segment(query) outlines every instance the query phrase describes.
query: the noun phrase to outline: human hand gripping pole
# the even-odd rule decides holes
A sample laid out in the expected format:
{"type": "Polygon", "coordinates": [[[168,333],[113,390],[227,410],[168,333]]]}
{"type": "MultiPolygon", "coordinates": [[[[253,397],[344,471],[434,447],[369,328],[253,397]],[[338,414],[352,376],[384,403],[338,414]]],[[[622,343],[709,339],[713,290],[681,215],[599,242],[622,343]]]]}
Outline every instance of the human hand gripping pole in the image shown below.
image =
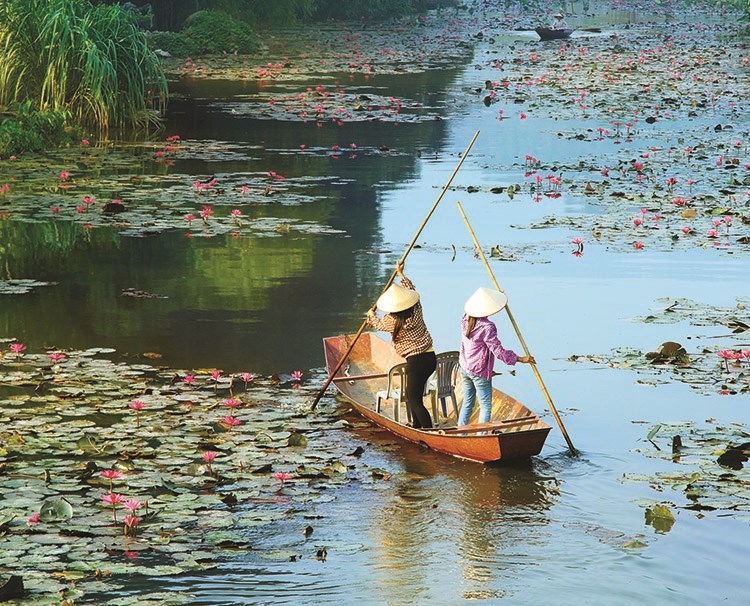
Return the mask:
{"type": "MultiPolygon", "coordinates": [[[[545,385],[536,365],[536,361],[530,353],[523,337],[512,313],[509,305],[505,305],[505,310],[522,346],[529,364],[532,369],[554,417],[565,439],[571,453],[574,457],[579,454],[573,445],[571,440],[553,403],[550,395],[545,385]]],[[[498,291],[503,292],[499,285],[473,230],[471,226],[460,202],[457,202],[458,209],[473,240],[475,247],[485,266],[495,287],[498,291]]]]}
{"type": "MultiPolygon", "coordinates": [[[[480,131],[476,131],[454,170],[446,183],[442,188],[440,194],[415,234],[384,287],[381,294],[385,292],[393,282],[399,271],[415,244],[421,233],[442,199],[449,188],[453,180],[468,154],[477,138],[480,131]]],[[[347,350],[330,373],[312,404],[311,409],[314,410],[335,376],[348,358],[356,343],[367,325],[367,320],[365,319],[357,332],[354,336],[347,350]]]]}

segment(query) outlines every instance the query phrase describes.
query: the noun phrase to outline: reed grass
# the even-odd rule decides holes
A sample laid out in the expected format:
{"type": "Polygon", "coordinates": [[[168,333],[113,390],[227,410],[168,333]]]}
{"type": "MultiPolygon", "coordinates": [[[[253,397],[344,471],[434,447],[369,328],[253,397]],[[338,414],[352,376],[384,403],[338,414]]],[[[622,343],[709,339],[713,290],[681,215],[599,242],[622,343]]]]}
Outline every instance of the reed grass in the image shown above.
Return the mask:
{"type": "Polygon", "coordinates": [[[167,84],[159,58],[149,49],[145,34],[137,27],[134,16],[117,5],[92,6],[87,0],[3,0],[0,4],[0,104],[11,105],[33,99],[39,110],[66,111],[76,122],[105,131],[110,127],[133,127],[146,126],[158,120],[157,109],[166,102],[167,84]]]}

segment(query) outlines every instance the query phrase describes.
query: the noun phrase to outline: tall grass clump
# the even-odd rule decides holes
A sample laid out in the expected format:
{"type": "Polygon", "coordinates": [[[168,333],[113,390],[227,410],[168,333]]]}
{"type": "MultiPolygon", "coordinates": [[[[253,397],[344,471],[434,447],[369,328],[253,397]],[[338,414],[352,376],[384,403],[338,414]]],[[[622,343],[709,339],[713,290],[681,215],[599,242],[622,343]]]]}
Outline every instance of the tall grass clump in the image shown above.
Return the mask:
{"type": "Polygon", "coordinates": [[[0,5],[0,105],[12,105],[32,99],[40,111],[66,112],[75,122],[104,131],[111,126],[129,128],[147,125],[158,120],[153,108],[155,100],[165,101],[167,92],[166,79],[160,62],[147,45],[145,34],[138,29],[133,15],[116,5],[92,6],[88,0],[1,0],[0,5]]]}

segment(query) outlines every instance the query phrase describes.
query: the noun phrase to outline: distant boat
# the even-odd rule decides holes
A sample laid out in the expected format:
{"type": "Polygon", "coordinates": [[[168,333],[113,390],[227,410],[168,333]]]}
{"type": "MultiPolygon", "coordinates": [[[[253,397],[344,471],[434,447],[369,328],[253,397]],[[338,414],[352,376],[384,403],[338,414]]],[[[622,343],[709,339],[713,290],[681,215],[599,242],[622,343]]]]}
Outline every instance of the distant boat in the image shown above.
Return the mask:
{"type": "Polygon", "coordinates": [[[534,29],[542,41],[558,39],[564,39],[570,37],[574,30],[569,28],[565,29],[554,29],[543,27],[538,27],[534,29]]]}
{"type": "MultiPolygon", "coordinates": [[[[540,452],[551,428],[529,409],[509,395],[494,388],[491,422],[456,427],[457,409],[440,415],[436,397],[426,403],[428,410],[432,408],[434,429],[415,429],[407,424],[405,404],[398,396],[386,398],[389,379],[393,369],[405,361],[395,351],[390,343],[373,333],[365,332],[358,339],[347,359],[346,370],[341,370],[332,380],[339,393],[348,400],[355,410],[374,423],[402,438],[425,446],[433,450],[460,458],[483,463],[511,459],[528,458],[540,452]]],[[[324,338],[324,349],[327,369],[330,374],[348,350],[354,335],[343,335],[324,338]]],[[[460,407],[462,396],[459,392],[456,396],[456,404],[460,407]]],[[[454,358],[457,364],[457,352],[451,352],[454,358]]],[[[473,417],[474,421],[478,413],[475,409],[473,417]]]]}

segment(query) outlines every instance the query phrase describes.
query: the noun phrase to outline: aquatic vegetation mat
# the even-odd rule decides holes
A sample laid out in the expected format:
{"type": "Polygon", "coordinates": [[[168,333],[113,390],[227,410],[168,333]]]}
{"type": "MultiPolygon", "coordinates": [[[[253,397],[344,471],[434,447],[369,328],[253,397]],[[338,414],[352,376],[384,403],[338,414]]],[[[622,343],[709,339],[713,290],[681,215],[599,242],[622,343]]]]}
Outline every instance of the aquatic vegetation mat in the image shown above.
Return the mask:
{"type": "Polygon", "coordinates": [[[227,377],[218,370],[179,371],[126,362],[111,348],[33,354],[15,342],[0,358],[0,490],[4,507],[0,519],[0,578],[20,575],[30,604],[48,604],[52,596],[84,603],[88,595],[98,595],[97,604],[189,603],[189,596],[178,592],[163,602],[160,594],[139,594],[137,599],[103,597],[125,589],[139,577],[163,577],[210,569],[223,560],[253,551],[257,557],[274,557],[255,545],[260,531],[282,521],[295,521],[304,528],[303,517],[317,505],[336,498],[332,490],[356,479],[369,484],[378,481],[350,445],[324,437],[345,422],[326,415],[308,416],[309,393],[301,388],[301,373],[263,377],[244,373],[227,377]]]}
{"type": "Polygon", "coordinates": [[[671,340],[663,343],[649,352],[634,348],[615,348],[610,354],[596,355],[571,355],[567,361],[578,363],[590,363],[628,370],[647,377],[637,379],[640,384],[653,385],[675,381],[684,383],[702,394],[717,393],[728,396],[740,395],[750,393],[750,317],[748,298],[738,298],[735,308],[717,308],[682,298],[661,298],[657,301],[663,306],[633,321],[664,324],[686,321],[693,326],[710,327],[722,332],[708,343],[704,335],[697,335],[688,346],[671,340]],[[716,345],[716,338],[723,339],[716,345]]]}
{"type": "MultiPolygon", "coordinates": [[[[681,509],[699,512],[715,512],[722,515],[732,515],[750,519],[750,472],[747,467],[750,456],[750,429],[740,424],[721,425],[710,419],[705,422],[664,423],[652,426],[644,439],[645,445],[635,450],[645,456],[659,459],[673,464],[670,469],[647,476],[627,473],[624,480],[646,482],[660,492],[670,489],[683,496],[683,500],[671,506],[681,509]]],[[[666,512],[652,509],[651,519],[660,518],[668,531],[675,518],[666,512]]],[[[667,505],[661,504],[662,508],[670,509],[667,505]]]]}

